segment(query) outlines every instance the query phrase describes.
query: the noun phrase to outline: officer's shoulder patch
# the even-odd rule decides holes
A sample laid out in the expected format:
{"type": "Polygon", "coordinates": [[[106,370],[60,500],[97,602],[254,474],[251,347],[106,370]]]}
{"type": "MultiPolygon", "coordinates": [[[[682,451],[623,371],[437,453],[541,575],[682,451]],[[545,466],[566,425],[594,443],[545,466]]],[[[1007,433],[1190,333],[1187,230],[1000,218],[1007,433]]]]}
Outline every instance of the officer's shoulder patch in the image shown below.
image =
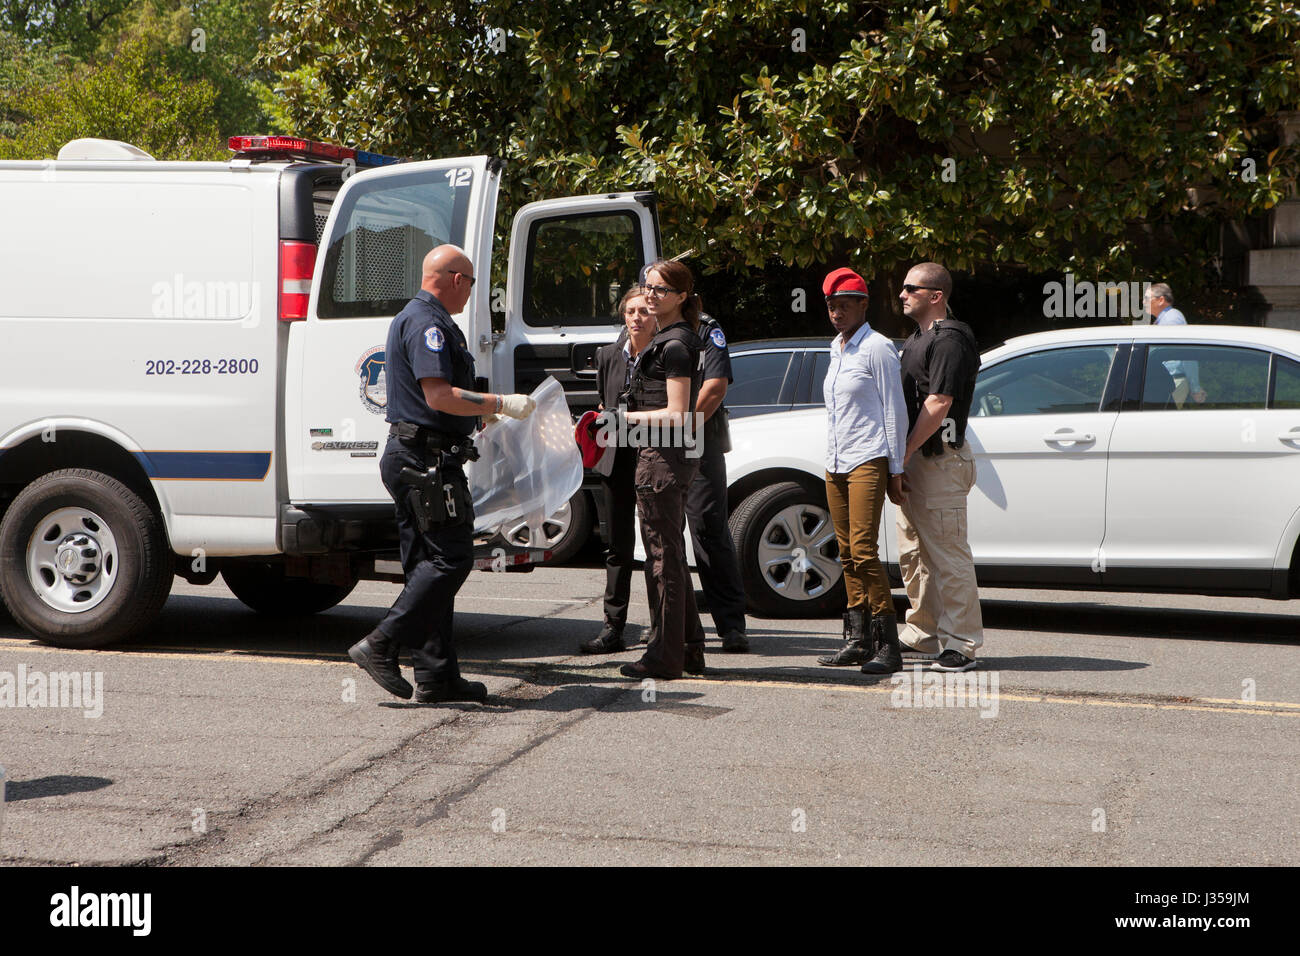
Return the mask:
{"type": "Polygon", "coordinates": [[[726,340],[723,331],[719,328],[715,328],[710,334],[710,338],[714,345],[719,348],[726,348],[726,340]]]}
{"type": "Polygon", "coordinates": [[[440,329],[436,327],[430,327],[425,332],[424,336],[425,344],[429,351],[436,352],[442,351],[444,346],[444,336],[440,329]]]}

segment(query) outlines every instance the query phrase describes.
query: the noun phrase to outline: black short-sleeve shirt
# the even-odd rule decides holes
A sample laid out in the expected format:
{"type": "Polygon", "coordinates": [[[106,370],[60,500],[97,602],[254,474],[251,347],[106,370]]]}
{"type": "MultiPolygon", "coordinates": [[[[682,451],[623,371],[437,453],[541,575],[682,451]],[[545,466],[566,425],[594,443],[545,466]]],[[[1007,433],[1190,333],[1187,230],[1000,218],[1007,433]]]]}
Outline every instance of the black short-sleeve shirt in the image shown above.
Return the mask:
{"type": "Polygon", "coordinates": [[[909,432],[914,427],[925,399],[932,394],[952,396],[953,402],[948,414],[956,426],[956,441],[952,443],[957,448],[963,444],[975,380],[979,367],[979,357],[975,337],[967,325],[951,319],[945,319],[934,323],[927,332],[915,331],[905,342],[899,354],[905,402],[907,406],[909,432]]]}
{"type": "Polygon", "coordinates": [[[412,422],[439,431],[456,435],[470,435],[478,420],[473,416],[458,416],[436,411],[428,405],[418,380],[425,378],[440,378],[459,388],[474,389],[474,361],[462,332],[436,297],[422,289],[394,319],[389,328],[385,353],[385,371],[387,398],[386,420],[390,422],[412,422]]]}
{"type": "Polygon", "coordinates": [[[722,378],[730,384],[734,381],[726,337],[718,323],[710,317],[702,316],[699,329],[703,359],[703,380],[722,378]]]}

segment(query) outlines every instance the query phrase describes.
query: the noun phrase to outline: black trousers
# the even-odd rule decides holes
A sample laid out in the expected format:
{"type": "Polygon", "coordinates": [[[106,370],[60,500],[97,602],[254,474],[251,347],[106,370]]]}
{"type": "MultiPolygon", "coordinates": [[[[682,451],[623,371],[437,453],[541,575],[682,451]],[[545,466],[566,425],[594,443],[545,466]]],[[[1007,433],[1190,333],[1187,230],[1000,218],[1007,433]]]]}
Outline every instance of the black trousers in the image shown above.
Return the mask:
{"type": "MultiPolygon", "coordinates": [[[[616,451],[615,463],[610,475],[602,478],[609,542],[605,563],[607,578],[604,596],[604,619],[606,624],[621,631],[626,625],[634,565],[636,498],[635,476],[637,461],[637,448],[619,447],[616,451]]],[[[648,596],[651,592],[650,564],[647,560],[644,568],[648,596]]]]}
{"type": "Polygon", "coordinates": [[[711,452],[706,444],[705,452],[700,459],[700,472],[687,490],[686,513],[693,542],[696,569],[718,636],[733,631],[745,632],[745,593],[728,521],[726,468],[723,452],[715,445],[711,452]]]}
{"type": "Polygon", "coordinates": [[[658,626],[640,661],[654,672],[670,677],[680,677],[685,663],[685,644],[704,641],[695,601],[693,582],[685,559],[684,525],[686,494],[698,468],[694,462],[682,460],[679,452],[645,448],[640,451],[636,472],[636,495],[648,571],[647,585],[651,615],[658,626]]]}
{"type": "MultiPolygon", "coordinates": [[[[458,521],[421,533],[410,500],[417,490],[398,481],[403,466],[425,471],[425,453],[407,446],[395,437],[389,437],[380,465],[382,481],[394,499],[399,533],[401,560],[406,580],[404,589],[377,629],[386,637],[410,649],[417,683],[456,679],[460,674],[453,638],[454,599],[473,565],[473,515],[465,515],[458,521]]],[[[454,462],[443,464],[443,481],[456,474],[463,480],[463,466],[454,462]]]]}

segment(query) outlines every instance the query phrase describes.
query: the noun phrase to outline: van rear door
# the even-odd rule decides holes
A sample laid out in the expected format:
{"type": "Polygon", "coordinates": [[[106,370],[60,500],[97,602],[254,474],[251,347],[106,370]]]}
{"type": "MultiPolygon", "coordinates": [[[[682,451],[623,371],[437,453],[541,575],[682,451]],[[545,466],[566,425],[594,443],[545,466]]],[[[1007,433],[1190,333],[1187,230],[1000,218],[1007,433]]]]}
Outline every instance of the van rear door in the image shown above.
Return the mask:
{"type": "Polygon", "coordinates": [[[554,375],[564,387],[570,409],[576,416],[598,404],[594,359],[596,347],[614,340],[621,325],[614,311],[623,292],[638,279],[641,266],[659,257],[659,236],[654,194],[642,191],[532,202],[519,211],[512,223],[504,332],[493,352],[492,383],[513,383],[513,391],[529,393],[548,375],[554,375]]]}
{"type": "MultiPolygon", "coordinates": [[[[285,448],[290,500],[295,504],[383,504],[391,501],[379,478],[378,459],[387,438],[384,344],[391,321],[420,288],[422,259],[435,246],[450,242],[466,249],[479,275],[487,275],[500,164],[483,156],[394,165],[355,174],[345,181],[332,204],[317,253],[307,317],[290,325],[286,382],[285,448]]],[[[464,311],[454,317],[472,344],[490,327],[488,282],[479,282],[464,311]]]]}

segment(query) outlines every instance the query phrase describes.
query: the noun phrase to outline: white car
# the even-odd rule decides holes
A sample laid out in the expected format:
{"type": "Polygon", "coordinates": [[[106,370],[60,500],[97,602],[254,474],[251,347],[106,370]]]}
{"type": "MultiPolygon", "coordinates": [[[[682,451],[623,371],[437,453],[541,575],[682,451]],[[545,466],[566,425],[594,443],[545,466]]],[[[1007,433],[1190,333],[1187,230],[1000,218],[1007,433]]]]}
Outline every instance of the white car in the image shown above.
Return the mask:
{"type": "MultiPolygon", "coordinates": [[[[981,585],[1176,592],[1288,598],[1300,592],[1300,332],[1274,328],[1195,326],[1122,326],[1054,331],[1018,337],[983,354],[966,436],[977,459],[977,480],[968,500],[969,538],[981,585]]],[[[805,409],[733,420],[733,450],[727,455],[732,530],[750,604],[756,613],[775,616],[835,613],[844,606],[844,588],[824,491],[825,410],[805,409]]],[[[893,505],[885,502],[879,551],[896,580],[898,558],[893,505]]]]}

